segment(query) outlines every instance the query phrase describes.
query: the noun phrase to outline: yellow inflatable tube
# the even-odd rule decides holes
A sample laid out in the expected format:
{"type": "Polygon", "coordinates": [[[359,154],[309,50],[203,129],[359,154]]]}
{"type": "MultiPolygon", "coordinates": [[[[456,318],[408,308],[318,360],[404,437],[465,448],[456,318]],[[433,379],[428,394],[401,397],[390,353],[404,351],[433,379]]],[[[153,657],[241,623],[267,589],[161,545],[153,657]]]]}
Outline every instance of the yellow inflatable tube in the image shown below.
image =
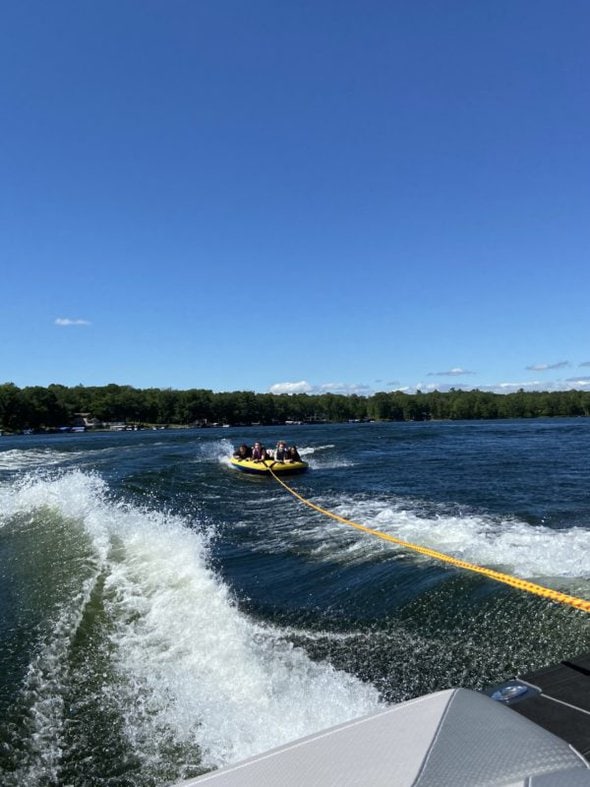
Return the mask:
{"type": "Polygon", "coordinates": [[[269,470],[272,469],[273,473],[285,475],[288,474],[297,474],[306,471],[308,467],[308,463],[302,461],[298,462],[281,462],[270,459],[262,461],[254,461],[250,459],[241,460],[235,457],[231,457],[230,462],[233,467],[243,472],[262,475],[269,474],[269,470]]]}

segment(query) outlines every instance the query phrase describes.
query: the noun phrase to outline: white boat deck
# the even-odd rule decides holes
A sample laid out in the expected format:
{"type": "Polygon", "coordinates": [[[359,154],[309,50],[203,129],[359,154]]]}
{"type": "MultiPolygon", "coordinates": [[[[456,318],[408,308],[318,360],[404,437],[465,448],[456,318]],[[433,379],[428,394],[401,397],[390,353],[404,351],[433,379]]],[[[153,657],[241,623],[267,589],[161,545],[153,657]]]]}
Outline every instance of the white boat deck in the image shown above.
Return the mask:
{"type": "Polygon", "coordinates": [[[536,787],[590,787],[590,769],[585,759],[566,742],[519,714],[482,694],[464,689],[451,689],[395,705],[388,710],[343,724],[291,743],[240,763],[183,783],[183,787],[209,785],[213,787],[446,787],[473,787],[497,785],[536,787]]]}

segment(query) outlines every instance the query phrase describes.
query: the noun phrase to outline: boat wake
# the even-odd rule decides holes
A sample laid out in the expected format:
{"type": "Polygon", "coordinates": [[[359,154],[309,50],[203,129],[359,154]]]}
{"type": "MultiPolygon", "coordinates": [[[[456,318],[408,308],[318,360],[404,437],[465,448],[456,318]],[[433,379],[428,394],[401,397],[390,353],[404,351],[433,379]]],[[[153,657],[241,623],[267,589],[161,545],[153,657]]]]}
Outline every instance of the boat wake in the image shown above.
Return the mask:
{"type": "MultiPolygon", "coordinates": [[[[565,580],[578,579],[590,583],[590,568],[585,556],[590,548],[590,529],[579,527],[557,530],[541,525],[533,525],[514,518],[503,518],[472,511],[460,512],[454,507],[400,499],[376,499],[342,495],[338,499],[317,498],[313,502],[345,519],[391,535],[408,542],[427,547],[475,564],[508,570],[520,577],[565,580]]],[[[339,560],[345,562],[372,559],[385,550],[400,555],[407,555],[416,561],[431,560],[356,530],[319,514],[311,514],[303,508],[296,518],[296,537],[312,544],[317,556],[328,561],[339,560]]]]}
{"type": "Polygon", "coordinates": [[[84,452],[76,451],[57,451],[53,449],[45,448],[39,448],[30,450],[11,449],[0,453],[0,471],[20,471],[37,467],[44,468],[50,466],[57,466],[69,461],[73,462],[77,461],[84,452]]]}
{"type": "Polygon", "coordinates": [[[105,751],[116,749],[130,772],[143,773],[146,780],[170,781],[238,760],[303,735],[374,710],[380,705],[377,689],[323,662],[312,661],[303,649],[293,646],[280,631],[260,626],[239,611],[229,589],[210,567],[209,534],[196,520],[131,505],[113,497],[105,483],[96,475],[75,471],[41,478],[31,475],[12,486],[0,486],[0,533],[3,547],[27,555],[27,566],[15,565],[6,580],[15,595],[37,594],[39,614],[35,621],[15,621],[13,648],[29,655],[20,664],[3,717],[19,718],[21,740],[18,746],[7,728],[2,733],[8,742],[2,763],[10,785],[85,782],[110,778],[105,751]]]}

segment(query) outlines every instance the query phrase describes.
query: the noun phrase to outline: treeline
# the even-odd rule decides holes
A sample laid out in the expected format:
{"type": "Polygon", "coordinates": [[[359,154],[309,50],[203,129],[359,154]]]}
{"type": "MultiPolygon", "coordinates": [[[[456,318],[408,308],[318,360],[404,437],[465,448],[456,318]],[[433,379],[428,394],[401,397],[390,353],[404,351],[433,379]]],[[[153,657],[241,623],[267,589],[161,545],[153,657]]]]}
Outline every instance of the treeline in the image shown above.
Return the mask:
{"type": "Polygon", "coordinates": [[[159,425],[264,424],[283,423],[287,421],[319,422],[340,422],[352,420],[372,420],[417,421],[433,419],[475,419],[530,418],[545,416],[590,416],[590,391],[527,392],[523,390],[510,394],[496,394],[479,390],[420,393],[382,392],[367,397],[329,393],[317,394],[259,394],[248,391],[217,393],[204,389],[177,390],[167,389],[140,389],[112,384],[100,387],[50,385],[19,388],[11,382],[0,385],[0,430],[14,433],[25,429],[57,429],[80,422],[80,413],[106,424],[116,422],[159,425]]]}

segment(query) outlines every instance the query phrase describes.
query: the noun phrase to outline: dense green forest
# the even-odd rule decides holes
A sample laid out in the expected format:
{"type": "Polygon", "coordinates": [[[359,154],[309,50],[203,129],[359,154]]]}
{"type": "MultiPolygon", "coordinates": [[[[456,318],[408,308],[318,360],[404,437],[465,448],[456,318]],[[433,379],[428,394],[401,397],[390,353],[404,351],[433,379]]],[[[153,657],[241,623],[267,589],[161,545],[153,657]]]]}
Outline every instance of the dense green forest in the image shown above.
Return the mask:
{"type": "Polygon", "coordinates": [[[82,423],[82,414],[100,427],[114,422],[139,425],[175,425],[202,426],[214,424],[271,424],[289,421],[318,422],[340,422],[352,420],[395,420],[532,418],[546,416],[590,416],[590,391],[527,392],[523,390],[510,394],[496,394],[479,390],[438,392],[408,394],[398,391],[377,393],[367,397],[329,393],[317,394],[259,394],[248,391],[217,393],[204,389],[177,390],[167,389],[140,389],[112,384],[100,387],[68,387],[57,384],[19,388],[11,382],[0,385],[0,429],[7,434],[24,430],[54,430],[82,423]]]}

